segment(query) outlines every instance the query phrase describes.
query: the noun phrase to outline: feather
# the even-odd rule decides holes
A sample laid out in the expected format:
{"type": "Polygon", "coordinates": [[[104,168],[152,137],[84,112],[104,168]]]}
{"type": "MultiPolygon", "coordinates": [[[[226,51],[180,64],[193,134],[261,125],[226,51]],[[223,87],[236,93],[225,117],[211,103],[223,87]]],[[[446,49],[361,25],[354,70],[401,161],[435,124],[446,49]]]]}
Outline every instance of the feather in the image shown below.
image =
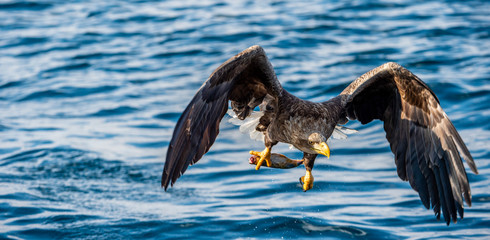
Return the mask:
{"type": "Polygon", "coordinates": [[[353,129],[338,125],[336,125],[333,132],[332,133],[332,138],[337,139],[346,139],[348,134],[350,134],[357,133],[358,131],[354,129],[353,129]]]}
{"type": "Polygon", "coordinates": [[[227,114],[231,117],[228,121],[229,122],[233,124],[233,125],[240,126],[239,131],[244,134],[248,133],[251,139],[258,141],[264,141],[264,135],[263,133],[256,130],[256,128],[259,123],[260,118],[265,114],[261,111],[253,111],[246,119],[242,120],[238,119],[238,117],[235,112],[231,109],[227,110],[227,114]]]}
{"type": "Polygon", "coordinates": [[[444,218],[448,225],[451,220],[456,221],[458,212],[461,219],[463,215],[463,197],[467,204],[471,207],[471,192],[462,159],[466,161],[472,171],[478,173],[473,159],[461,138],[446,114],[442,109],[436,96],[423,81],[406,69],[395,63],[387,63],[361,76],[348,86],[341,94],[343,97],[344,111],[349,118],[358,120],[363,124],[379,119],[383,121],[387,139],[390,143],[390,147],[395,156],[395,161],[399,177],[403,180],[408,180],[412,188],[418,192],[424,206],[428,208],[431,204],[435,214],[440,219],[441,208],[444,218]]]}
{"type": "MultiPolygon", "coordinates": [[[[260,104],[267,94],[273,99],[281,95],[282,88],[264,51],[260,46],[252,46],[226,61],[214,71],[199,89],[178,120],[168,147],[165,164],[162,174],[162,185],[167,191],[168,185],[172,186],[189,166],[199,161],[203,155],[209,151],[219,133],[219,125],[228,108],[229,102],[239,114],[241,118],[245,119],[251,109],[260,104]]],[[[253,133],[252,136],[258,138],[259,134],[253,133]]],[[[244,129],[252,129],[246,125],[244,129]]],[[[254,122],[248,124],[253,126],[254,122]]]]}

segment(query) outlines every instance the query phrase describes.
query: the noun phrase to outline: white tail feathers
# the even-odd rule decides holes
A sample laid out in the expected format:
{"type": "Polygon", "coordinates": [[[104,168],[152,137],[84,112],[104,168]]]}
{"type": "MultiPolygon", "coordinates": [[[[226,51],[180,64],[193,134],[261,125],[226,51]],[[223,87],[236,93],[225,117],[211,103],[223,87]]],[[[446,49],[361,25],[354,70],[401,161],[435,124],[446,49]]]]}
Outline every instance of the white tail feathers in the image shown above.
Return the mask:
{"type": "Polygon", "coordinates": [[[246,119],[242,120],[238,119],[236,114],[235,113],[232,109],[229,109],[226,113],[232,117],[229,121],[231,123],[240,127],[239,129],[241,133],[249,133],[251,139],[253,139],[259,141],[264,141],[264,135],[263,133],[256,130],[256,128],[259,123],[260,118],[265,114],[262,112],[257,111],[253,111],[246,119]]]}

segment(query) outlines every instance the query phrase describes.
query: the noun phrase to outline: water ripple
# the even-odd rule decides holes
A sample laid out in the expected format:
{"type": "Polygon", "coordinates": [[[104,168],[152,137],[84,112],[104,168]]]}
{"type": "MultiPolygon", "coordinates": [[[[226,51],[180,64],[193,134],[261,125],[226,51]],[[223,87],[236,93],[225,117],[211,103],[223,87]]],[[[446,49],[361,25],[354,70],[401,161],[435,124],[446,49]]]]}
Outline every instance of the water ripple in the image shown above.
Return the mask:
{"type": "Polygon", "coordinates": [[[2,3],[0,5],[0,10],[17,10],[32,11],[36,11],[43,10],[52,6],[51,4],[47,3],[42,3],[26,1],[20,1],[16,2],[12,2],[2,3]]]}
{"type": "Polygon", "coordinates": [[[45,98],[60,98],[64,97],[68,98],[85,96],[93,94],[103,93],[107,93],[114,90],[118,88],[117,86],[99,86],[91,88],[75,87],[70,86],[66,87],[62,87],[54,90],[47,90],[39,91],[31,93],[24,97],[23,97],[17,101],[28,101],[32,100],[39,101],[45,98]]]}

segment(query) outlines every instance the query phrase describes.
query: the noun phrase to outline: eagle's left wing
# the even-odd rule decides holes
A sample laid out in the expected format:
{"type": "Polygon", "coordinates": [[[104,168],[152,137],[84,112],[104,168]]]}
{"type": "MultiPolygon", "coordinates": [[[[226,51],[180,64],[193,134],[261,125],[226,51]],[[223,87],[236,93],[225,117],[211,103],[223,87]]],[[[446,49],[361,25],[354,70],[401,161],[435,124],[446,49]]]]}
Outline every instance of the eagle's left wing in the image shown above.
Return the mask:
{"type": "Polygon", "coordinates": [[[418,192],[425,207],[429,208],[431,203],[434,211],[439,219],[441,207],[447,224],[452,220],[457,221],[457,211],[462,219],[463,215],[463,195],[467,204],[471,207],[471,192],[466,173],[461,158],[464,158],[473,172],[477,174],[477,169],[473,159],[460,136],[446,114],[442,109],[436,96],[423,81],[406,69],[395,63],[387,63],[363,75],[349,85],[342,93],[342,106],[349,119],[356,119],[365,124],[375,119],[383,120],[387,139],[394,154],[398,175],[404,181],[409,181],[413,189],[418,192]]]}

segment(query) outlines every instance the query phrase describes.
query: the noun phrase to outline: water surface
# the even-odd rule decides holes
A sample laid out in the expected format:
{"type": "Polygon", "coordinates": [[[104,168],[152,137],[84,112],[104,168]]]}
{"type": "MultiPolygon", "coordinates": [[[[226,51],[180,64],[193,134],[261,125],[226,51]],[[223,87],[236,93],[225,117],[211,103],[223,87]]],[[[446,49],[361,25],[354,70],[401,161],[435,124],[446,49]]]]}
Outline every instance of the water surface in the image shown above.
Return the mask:
{"type": "MultiPolygon", "coordinates": [[[[385,239],[488,238],[490,234],[490,17],[490,4],[486,1],[336,1],[323,0],[302,2],[284,1],[67,1],[0,1],[0,206],[0,239],[38,239],[83,238],[89,239],[166,238],[239,238],[336,239],[357,238],[385,239]],[[197,90],[213,70],[231,56],[256,43],[264,47],[284,88],[302,98],[314,101],[324,101],[336,95],[358,76],[388,61],[395,61],[413,71],[432,88],[470,150],[480,171],[479,175],[468,172],[474,205],[465,209],[465,218],[448,227],[425,208],[408,183],[400,181],[381,123],[375,122],[363,126],[356,122],[347,125],[360,131],[345,141],[332,140],[332,158],[318,158],[314,169],[315,183],[313,190],[303,193],[298,182],[305,168],[285,170],[263,168],[257,172],[248,163],[248,150],[261,150],[264,146],[239,133],[237,128],[223,121],[217,142],[198,164],[189,168],[174,187],[165,192],[160,187],[160,178],[168,143],[178,117],[197,90]]],[[[300,159],[301,153],[280,144],[273,150],[300,159]]]]}

